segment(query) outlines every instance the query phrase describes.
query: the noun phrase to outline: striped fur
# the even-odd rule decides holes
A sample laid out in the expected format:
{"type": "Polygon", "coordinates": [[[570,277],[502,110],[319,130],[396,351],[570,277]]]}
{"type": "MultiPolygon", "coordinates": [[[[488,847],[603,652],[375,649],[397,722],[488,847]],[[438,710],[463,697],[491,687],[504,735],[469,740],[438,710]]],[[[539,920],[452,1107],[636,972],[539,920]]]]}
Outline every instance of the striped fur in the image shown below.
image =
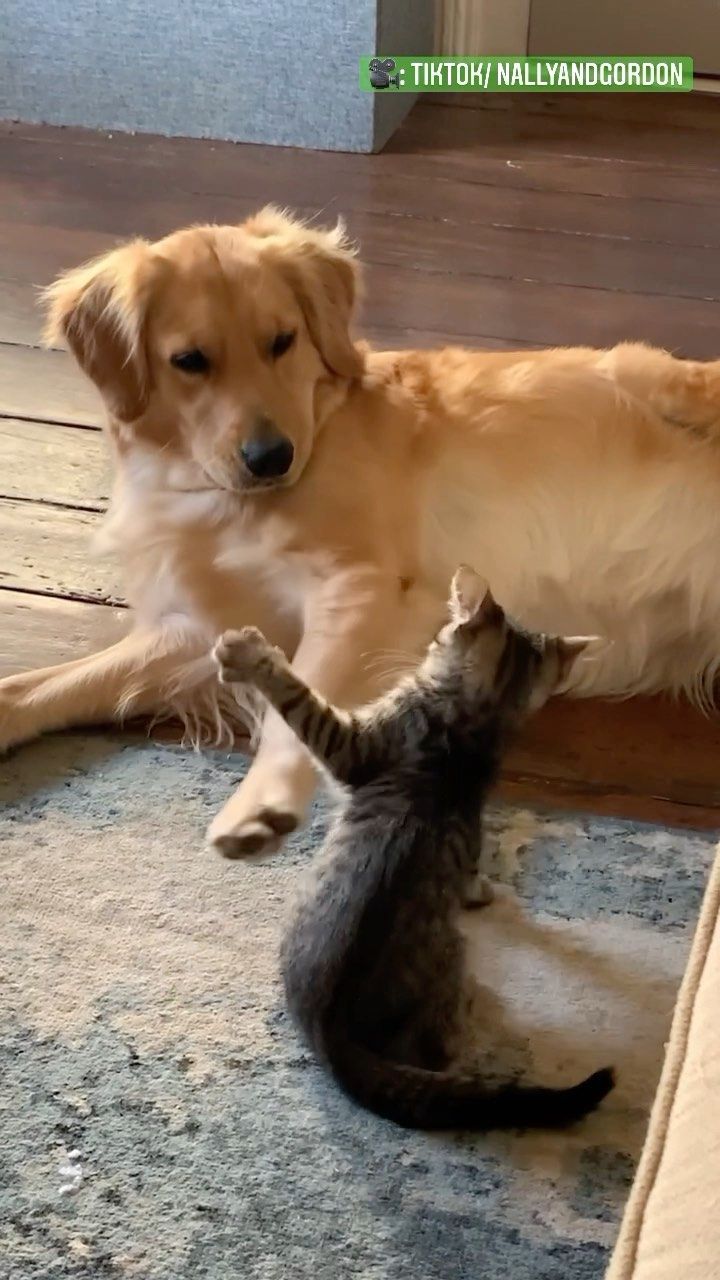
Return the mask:
{"type": "Polygon", "coordinates": [[[600,1071],[573,1088],[552,1089],[513,1082],[494,1086],[451,1067],[464,987],[464,956],[456,919],[480,866],[482,807],[496,774],[506,734],[531,707],[544,702],[588,643],[529,634],[512,625],[473,571],[462,569],[453,580],[450,623],[437,635],[418,671],[381,700],[354,714],[331,706],[306,686],[255,628],[224,635],[215,652],[224,682],[252,682],[333,778],[345,788],[346,800],[297,904],[282,947],[281,964],[289,1010],[303,1035],[349,1095],[376,1113],[405,1126],[482,1128],[568,1124],[595,1107],[613,1085],[612,1072],[600,1071]]]}

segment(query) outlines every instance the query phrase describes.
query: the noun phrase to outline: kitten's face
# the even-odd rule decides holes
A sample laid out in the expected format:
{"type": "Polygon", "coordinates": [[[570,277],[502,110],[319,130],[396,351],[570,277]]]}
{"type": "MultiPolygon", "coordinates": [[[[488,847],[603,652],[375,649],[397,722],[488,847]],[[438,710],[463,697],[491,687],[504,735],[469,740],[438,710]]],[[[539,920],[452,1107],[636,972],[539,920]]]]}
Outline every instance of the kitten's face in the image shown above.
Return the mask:
{"type": "Polygon", "coordinates": [[[494,599],[486,582],[469,567],[462,566],[453,577],[449,602],[450,620],[441,630],[429,648],[422,667],[423,673],[440,681],[461,673],[468,698],[477,697],[513,711],[531,711],[540,707],[566,681],[573,663],[592,641],[592,637],[565,638],[529,633],[512,622],[494,599]]]}

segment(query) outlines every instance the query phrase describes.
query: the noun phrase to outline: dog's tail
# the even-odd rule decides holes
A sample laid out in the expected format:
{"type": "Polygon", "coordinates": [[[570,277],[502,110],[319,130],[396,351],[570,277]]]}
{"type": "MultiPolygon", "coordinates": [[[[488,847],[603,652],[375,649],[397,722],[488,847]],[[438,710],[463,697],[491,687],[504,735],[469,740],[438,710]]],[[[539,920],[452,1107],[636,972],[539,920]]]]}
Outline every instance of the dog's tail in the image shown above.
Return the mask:
{"type": "Polygon", "coordinates": [[[338,1027],[324,1045],[328,1065],[343,1090],[363,1107],[403,1127],[425,1130],[457,1129],[480,1130],[519,1128],[561,1128],[574,1123],[596,1108],[615,1085],[614,1071],[610,1068],[600,1069],[573,1087],[559,1088],[511,1083],[497,1087],[489,1085],[477,1076],[427,1070],[393,1062],[354,1044],[338,1027]]]}

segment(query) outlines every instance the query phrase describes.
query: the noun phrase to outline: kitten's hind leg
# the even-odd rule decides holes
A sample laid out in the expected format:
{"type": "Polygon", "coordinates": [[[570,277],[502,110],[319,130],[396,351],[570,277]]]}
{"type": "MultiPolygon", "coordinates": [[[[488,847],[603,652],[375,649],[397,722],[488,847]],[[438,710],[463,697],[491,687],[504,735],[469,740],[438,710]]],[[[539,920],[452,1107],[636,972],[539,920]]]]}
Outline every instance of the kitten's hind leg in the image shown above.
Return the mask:
{"type": "Polygon", "coordinates": [[[437,1023],[434,1010],[417,1005],[400,1020],[396,1021],[391,1031],[384,1026],[380,1038],[380,1050],[383,1055],[407,1065],[427,1070],[440,1071],[446,1069],[452,1059],[445,1028],[437,1023]]]}
{"type": "Polygon", "coordinates": [[[494,887],[488,877],[481,872],[477,872],[470,878],[466,887],[463,906],[468,910],[478,909],[492,903],[495,897],[494,887]]]}
{"type": "Polygon", "coordinates": [[[334,707],[308,687],[292,669],[282,651],[272,646],[256,628],[247,627],[237,632],[226,632],[216,645],[213,653],[223,683],[249,682],[255,685],[308,749],[339,781],[343,782],[362,756],[361,729],[348,712],[334,707]]]}
{"type": "Polygon", "coordinates": [[[439,964],[421,975],[416,969],[416,978],[421,976],[422,995],[416,999],[401,1034],[402,1060],[412,1065],[435,1071],[445,1070],[456,1056],[461,1036],[461,1012],[460,1001],[463,992],[464,974],[464,945],[457,935],[443,952],[439,964]]]}
{"type": "Polygon", "coordinates": [[[437,1071],[445,1071],[451,1063],[453,1056],[442,1033],[434,1027],[428,1026],[416,1029],[412,1038],[412,1049],[407,1059],[410,1065],[415,1065],[426,1070],[437,1071]]]}

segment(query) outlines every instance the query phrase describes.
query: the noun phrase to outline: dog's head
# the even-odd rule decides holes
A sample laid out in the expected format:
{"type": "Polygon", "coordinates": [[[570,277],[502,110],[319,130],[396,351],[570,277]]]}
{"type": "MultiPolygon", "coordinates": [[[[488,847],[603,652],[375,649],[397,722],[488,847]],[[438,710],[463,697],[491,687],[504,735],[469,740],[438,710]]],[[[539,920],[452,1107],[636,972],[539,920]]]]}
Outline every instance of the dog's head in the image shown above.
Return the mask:
{"type": "Polygon", "coordinates": [[[315,230],[270,207],[240,226],[202,226],[180,231],[154,244],[136,240],[61,278],[47,292],[49,341],[64,336],[80,365],[99,388],[122,442],[137,436],[183,458],[202,471],[206,483],[236,491],[290,485],[299,478],[310,456],[316,431],[344,388],[362,373],[363,359],[349,334],[358,285],[358,268],[341,224],[333,230],[315,230]]]}

